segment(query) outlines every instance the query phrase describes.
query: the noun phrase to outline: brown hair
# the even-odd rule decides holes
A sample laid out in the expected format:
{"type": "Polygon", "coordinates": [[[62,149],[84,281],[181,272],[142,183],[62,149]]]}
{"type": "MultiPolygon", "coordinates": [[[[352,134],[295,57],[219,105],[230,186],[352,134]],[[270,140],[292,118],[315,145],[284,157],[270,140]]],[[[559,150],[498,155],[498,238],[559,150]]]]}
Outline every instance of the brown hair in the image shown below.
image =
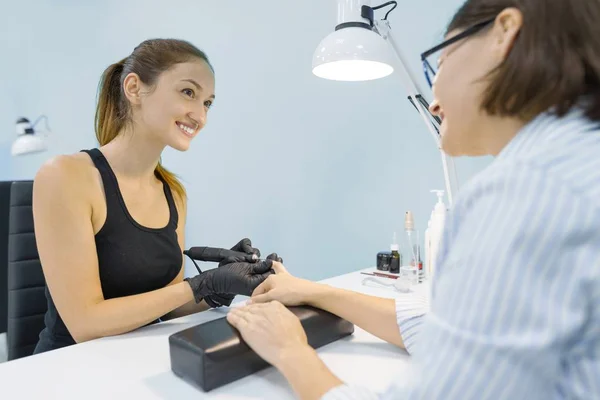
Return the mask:
{"type": "Polygon", "coordinates": [[[504,9],[512,7],[519,9],[523,16],[523,24],[514,45],[505,61],[489,74],[490,85],[484,94],[482,108],[491,114],[509,116],[517,116],[527,121],[541,113],[552,109],[561,117],[585,97],[590,101],[581,102],[586,115],[593,120],[600,121],[600,0],[467,0],[452,19],[446,33],[456,30],[463,30],[477,23],[494,18],[504,9]]]}
{"type": "MultiPolygon", "coordinates": [[[[97,139],[100,145],[105,145],[114,139],[130,120],[130,105],[123,93],[123,82],[128,73],[136,73],[144,84],[151,86],[155,83],[160,74],[176,64],[186,62],[195,59],[200,59],[204,61],[213,69],[205,53],[186,41],[173,39],[151,39],[143,42],[136,47],[130,56],[106,68],[100,81],[97,107],[95,117],[95,129],[97,139]]],[[[186,196],[184,187],[175,175],[166,169],[159,161],[155,169],[155,174],[167,183],[172,190],[182,199],[186,196]]]]}

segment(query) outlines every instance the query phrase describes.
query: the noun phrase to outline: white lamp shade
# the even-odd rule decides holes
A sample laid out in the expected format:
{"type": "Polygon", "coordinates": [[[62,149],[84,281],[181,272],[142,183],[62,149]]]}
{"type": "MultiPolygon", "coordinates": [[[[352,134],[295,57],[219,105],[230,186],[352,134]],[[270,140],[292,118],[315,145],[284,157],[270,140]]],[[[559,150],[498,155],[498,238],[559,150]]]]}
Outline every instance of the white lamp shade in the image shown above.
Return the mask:
{"type": "Polygon", "coordinates": [[[364,81],[382,78],[391,74],[394,70],[390,59],[391,51],[384,39],[379,35],[371,30],[359,27],[348,27],[333,32],[323,39],[314,53],[312,65],[314,74],[319,77],[332,80],[347,81],[364,81]]]}
{"type": "Polygon", "coordinates": [[[11,150],[11,154],[14,156],[40,152],[47,150],[47,146],[46,142],[44,138],[38,134],[22,134],[14,141],[11,150]]]}

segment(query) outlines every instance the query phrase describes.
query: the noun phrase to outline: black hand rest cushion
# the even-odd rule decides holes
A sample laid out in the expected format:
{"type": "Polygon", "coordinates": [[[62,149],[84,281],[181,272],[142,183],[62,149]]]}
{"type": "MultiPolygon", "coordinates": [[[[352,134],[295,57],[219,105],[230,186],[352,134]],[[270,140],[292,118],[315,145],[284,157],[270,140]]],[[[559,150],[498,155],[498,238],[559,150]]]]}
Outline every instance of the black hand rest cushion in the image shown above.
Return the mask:
{"type": "MultiPolygon", "coordinates": [[[[171,369],[176,375],[206,391],[214,389],[237,380],[266,368],[270,365],[257,355],[243,340],[238,331],[229,324],[225,317],[198,325],[173,334],[169,338],[171,369]]],[[[354,325],[349,322],[323,310],[302,306],[303,307],[288,307],[300,320],[307,336],[309,344],[315,349],[350,335],[354,332],[354,325]]]]}

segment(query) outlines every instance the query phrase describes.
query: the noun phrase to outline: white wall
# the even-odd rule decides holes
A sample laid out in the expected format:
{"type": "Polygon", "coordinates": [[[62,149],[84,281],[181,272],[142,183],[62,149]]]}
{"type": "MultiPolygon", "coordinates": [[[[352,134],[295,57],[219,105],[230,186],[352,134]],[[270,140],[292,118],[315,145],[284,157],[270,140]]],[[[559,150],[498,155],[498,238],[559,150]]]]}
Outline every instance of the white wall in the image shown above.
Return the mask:
{"type": "MultiPolygon", "coordinates": [[[[209,123],[186,154],[168,150],[164,157],[165,164],[182,177],[190,193],[186,246],[203,245],[227,246],[248,235],[265,253],[279,251],[292,273],[316,280],[372,265],[377,251],[388,248],[393,231],[402,232],[404,211],[412,209],[421,230],[436,199],[428,190],[443,188],[440,159],[431,139],[413,107],[408,103],[397,74],[375,82],[345,83],[320,80],[311,74],[311,57],[319,41],[334,28],[336,18],[335,0],[276,1],[142,0],[87,2],[68,0],[24,1],[3,3],[0,21],[0,179],[31,179],[43,161],[56,154],[69,153],[96,146],[92,127],[98,78],[105,67],[129,54],[138,43],[150,37],[173,37],[189,40],[207,52],[216,70],[216,103],[209,116],[209,123]],[[9,153],[16,118],[23,115],[33,119],[42,114],[48,115],[53,133],[49,152],[11,160],[9,153]]],[[[390,18],[396,37],[421,79],[419,54],[439,41],[449,18],[462,2],[458,0],[421,0],[417,2],[401,2],[390,18]]],[[[462,183],[490,160],[459,160],[459,176],[462,183]]]]}

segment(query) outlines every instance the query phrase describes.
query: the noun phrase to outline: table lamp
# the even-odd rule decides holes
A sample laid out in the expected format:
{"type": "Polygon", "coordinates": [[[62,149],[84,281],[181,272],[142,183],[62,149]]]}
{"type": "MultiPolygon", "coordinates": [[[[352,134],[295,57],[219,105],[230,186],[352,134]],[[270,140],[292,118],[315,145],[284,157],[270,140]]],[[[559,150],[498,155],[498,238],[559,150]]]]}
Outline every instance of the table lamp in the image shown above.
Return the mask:
{"type": "Polygon", "coordinates": [[[321,78],[342,81],[366,81],[386,77],[395,71],[395,65],[400,74],[410,101],[419,113],[432,136],[441,154],[445,183],[449,204],[452,204],[454,189],[450,178],[452,174],[455,186],[457,182],[453,161],[442,151],[439,130],[441,120],[428,111],[429,105],[422,95],[417,83],[404,61],[403,55],[392,34],[388,16],[397,6],[397,1],[391,1],[372,8],[370,0],[337,0],[337,24],[334,31],[321,41],[314,53],[312,62],[313,74],[321,78]],[[374,15],[376,10],[391,6],[382,20],[375,20],[374,15]]]}

